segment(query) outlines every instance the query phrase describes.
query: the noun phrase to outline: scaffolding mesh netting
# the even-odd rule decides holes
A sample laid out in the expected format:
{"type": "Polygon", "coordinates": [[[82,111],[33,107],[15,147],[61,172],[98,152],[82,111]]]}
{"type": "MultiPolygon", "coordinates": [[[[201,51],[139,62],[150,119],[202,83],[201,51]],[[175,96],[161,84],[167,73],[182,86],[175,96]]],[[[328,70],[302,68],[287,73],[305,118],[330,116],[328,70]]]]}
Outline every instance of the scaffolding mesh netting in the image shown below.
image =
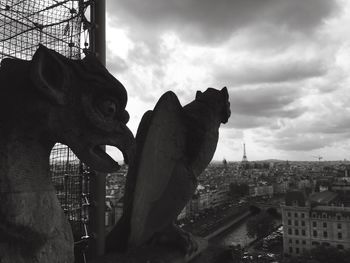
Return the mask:
{"type": "Polygon", "coordinates": [[[32,56],[40,43],[70,58],[79,59],[83,49],[81,46],[81,38],[87,28],[88,23],[84,15],[87,5],[84,1],[68,1],[42,0],[38,1],[34,0],[0,0],[0,60],[4,57],[10,57],[30,60],[32,56]]]}
{"type": "MultiPolygon", "coordinates": [[[[54,50],[71,59],[80,59],[83,53],[89,49],[89,31],[91,27],[89,22],[85,15],[93,1],[73,0],[0,0],[0,61],[6,57],[19,59],[30,60],[40,44],[54,50]]],[[[56,190],[58,198],[65,213],[71,224],[77,247],[88,238],[87,229],[88,211],[87,213],[89,186],[89,168],[82,164],[79,160],[67,146],[62,144],[56,144],[51,152],[50,161],[51,174],[56,190]]],[[[75,257],[85,257],[84,252],[77,250],[81,254],[75,257]]],[[[84,262],[81,260],[77,259],[76,262],[84,262]]]]}
{"type": "Polygon", "coordinates": [[[54,147],[51,152],[50,161],[50,169],[57,196],[67,217],[71,223],[75,240],[79,240],[83,234],[82,222],[88,219],[88,214],[87,209],[83,209],[89,204],[87,197],[89,192],[89,170],[66,145],[58,143],[54,147]]]}

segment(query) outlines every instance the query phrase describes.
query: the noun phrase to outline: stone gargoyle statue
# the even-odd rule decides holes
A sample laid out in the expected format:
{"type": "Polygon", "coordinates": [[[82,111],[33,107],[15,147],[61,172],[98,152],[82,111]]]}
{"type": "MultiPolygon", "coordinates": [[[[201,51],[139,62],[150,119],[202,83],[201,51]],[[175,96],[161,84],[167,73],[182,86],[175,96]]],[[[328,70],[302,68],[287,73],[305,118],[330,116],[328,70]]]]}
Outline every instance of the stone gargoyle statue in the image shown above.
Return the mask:
{"type": "Polygon", "coordinates": [[[108,253],[134,251],[141,247],[154,246],[166,246],[174,248],[186,255],[193,253],[197,247],[195,240],[191,235],[175,225],[175,221],[180,213],[194,194],[197,186],[197,177],[201,174],[210,162],[215,152],[218,140],[220,123],[227,123],[230,113],[230,108],[228,91],[226,87],[221,90],[210,88],[203,93],[198,90],[195,100],[183,107],[174,93],[169,91],[160,98],[153,111],[146,112],[141,120],[136,137],[136,149],[130,161],[125,190],[123,215],[106,239],[106,248],[108,253]]]}
{"type": "Polygon", "coordinates": [[[122,84],[111,75],[93,55],[87,55],[82,61],[71,60],[41,45],[36,52],[31,61],[12,59],[5,59],[1,62],[0,75],[0,263],[74,263],[73,238],[69,222],[67,221],[59,203],[49,174],[49,158],[51,149],[57,141],[68,145],[79,158],[93,169],[103,172],[116,171],[120,166],[99,146],[112,145],[117,147],[126,154],[135,140],[133,135],[126,125],[130,116],[125,109],[128,94],[122,84]]]}

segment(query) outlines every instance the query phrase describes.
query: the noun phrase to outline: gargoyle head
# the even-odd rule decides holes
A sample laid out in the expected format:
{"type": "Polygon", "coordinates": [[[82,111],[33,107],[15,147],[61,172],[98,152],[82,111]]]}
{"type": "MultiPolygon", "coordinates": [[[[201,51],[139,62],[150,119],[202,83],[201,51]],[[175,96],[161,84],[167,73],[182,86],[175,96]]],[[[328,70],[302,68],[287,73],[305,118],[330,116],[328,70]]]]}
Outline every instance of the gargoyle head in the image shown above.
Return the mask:
{"type": "Polygon", "coordinates": [[[220,90],[221,91],[212,88],[208,88],[205,92],[197,91],[196,96],[196,101],[204,103],[220,116],[221,123],[227,123],[228,120],[231,114],[230,107],[229,97],[227,88],[225,86],[224,88],[220,90]]]}
{"type": "Polygon", "coordinates": [[[30,76],[34,88],[46,103],[40,108],[46,110],[47,129],[51,141],[64,143],[70,147],[81,160],[93,169],[103,172],[111,172],[117,170],[119,166],[102,148],[106,145],[113,145],[123,152],[125,158],[134,140],[133,134],[126,125],[129,119],[129,114],[125,109],[127,102],[127,94],[123,85],[108,72],[105,68],[93,55],[88,55],[81,61],[68,59],[58,53],[41,45],[32,58],[30,69],[30,76]]]}

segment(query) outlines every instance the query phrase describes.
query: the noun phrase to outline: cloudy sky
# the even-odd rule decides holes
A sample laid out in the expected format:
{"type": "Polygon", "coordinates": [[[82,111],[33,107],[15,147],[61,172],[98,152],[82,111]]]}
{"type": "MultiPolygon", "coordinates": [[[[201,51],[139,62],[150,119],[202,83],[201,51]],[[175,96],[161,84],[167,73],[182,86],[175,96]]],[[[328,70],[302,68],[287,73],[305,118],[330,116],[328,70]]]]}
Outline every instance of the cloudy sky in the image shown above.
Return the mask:
{"type": "Polygon", "coordinates": [[[194,99],[196,90],[204,90],[209,87],[220,88],[227,86],[229,90],[232,114],[228,123],[220,127],[220,138],[214,160],[225,158],[230,161],[242,160],[242,144],[246,143],[248,160],[260,160],[273,158],[285,160],[317,160],[313,156],[323,156],[325,160],[335,160],[350,159],[350,1],[346,0],[178,0],[108,0],[107,5],[107,67],[126,87],[129,95],[128,110],[131,116],[129,125],[134,133],[144,112],[153,108],[160,96],[167,90],[174,90],[183,105],[194,99]]]}

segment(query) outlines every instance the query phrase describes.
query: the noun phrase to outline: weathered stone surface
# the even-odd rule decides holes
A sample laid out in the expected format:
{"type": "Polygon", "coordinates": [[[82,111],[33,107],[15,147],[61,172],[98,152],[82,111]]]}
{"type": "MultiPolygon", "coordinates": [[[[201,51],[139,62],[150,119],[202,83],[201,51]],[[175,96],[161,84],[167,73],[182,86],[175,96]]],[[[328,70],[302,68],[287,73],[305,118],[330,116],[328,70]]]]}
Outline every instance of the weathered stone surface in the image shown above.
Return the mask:
{"type": "Polygon", "coordinates": [[[49,172],[49,160],[50,150],[56,142],[66,143],[76,155],[93,169],[103,171],[112,171],[118,169],[119,165],[99,149],[98,145],[110,144],[118,147],[126,153],[134,140],[132,134],[125,124],[128,120],[128,114],[125,110],[127,96],[124,88],[94,57],[88,56],[82,61],[70,60],[53,51],[41,46],[35,54],[32,61],[5,59],[1,62],[0,75],[0,215],[0,263],[67,263],[74,262],[73,249],[73,239],[70,226],[58,202],[49,172]]]}
{"type": "Polygon", "coordinates": [[[193,253],[189,255],[184,255],[182,251],[172,248],[168,246],[147,246],[138,248],[135,250],[125,254],[119,253],[113,253],[89,262],[90,263],[153,263],[185,263],[190,262],[200,255],[203,251],[207,249],[208,243],[206,239],[195,237],[194,240],[198,245],[198,249],[193,253]]]}
{"type": "Polygon", "coordinates": [[[214,154],[218,139],[218,130],[222,122],[227,123],[230,113],[227,89],[217,90],[210,88],[203,93],[198,91],[195,100],[182,108],[174,92],[167,92],[162,96],[153,110],[145,113],[139,126],[136,138],[136,147],[135,154],[130,163],[126,185],[126,192],[124,198],[124,212],[122,218],[108,236],[106,243],[108,252],[137,250],[152,241],[155,250],[160,246],[167,246],[171,248],[179,248],[183,251],[183,255],[187,253],[191,254],[196,251],[197,244],[192,236],[174,225],[174,221],[193,195],[197,186],[196,178],[208,165],[214,154]]]}

